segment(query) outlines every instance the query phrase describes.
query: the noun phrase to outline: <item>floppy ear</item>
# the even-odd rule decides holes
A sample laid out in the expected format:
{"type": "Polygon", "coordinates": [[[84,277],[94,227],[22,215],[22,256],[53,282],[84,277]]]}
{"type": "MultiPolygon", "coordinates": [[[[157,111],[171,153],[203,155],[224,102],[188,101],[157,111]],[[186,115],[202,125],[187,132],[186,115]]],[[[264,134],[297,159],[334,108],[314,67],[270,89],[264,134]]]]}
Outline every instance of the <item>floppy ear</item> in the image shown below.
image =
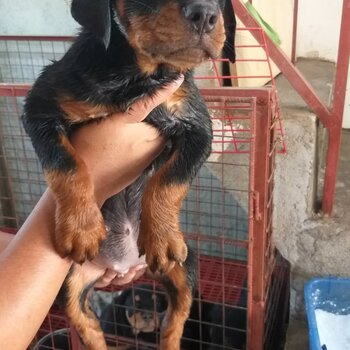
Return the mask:
{"type": "Polygon", "coordinates": [[[224,10],[223,14],[224,18],[226,33],[226,41],[223,50],[223,58],[226,58],[230,60],[230,62],[234,63],[236,59],[235,46],[235,42],[236,22],[235,13],[232,4],[232,0],[226,0],[225,3],[224,10]]]}
{"type": "Polygon", "coordinates": [[[110,42],[111,28],[111,19],[110,4],[110,0],[73,0],[71,6],[71,13],[73,17],[79,24],[92,33],[99,39],[103,42],[107,50],[110,42]]]}

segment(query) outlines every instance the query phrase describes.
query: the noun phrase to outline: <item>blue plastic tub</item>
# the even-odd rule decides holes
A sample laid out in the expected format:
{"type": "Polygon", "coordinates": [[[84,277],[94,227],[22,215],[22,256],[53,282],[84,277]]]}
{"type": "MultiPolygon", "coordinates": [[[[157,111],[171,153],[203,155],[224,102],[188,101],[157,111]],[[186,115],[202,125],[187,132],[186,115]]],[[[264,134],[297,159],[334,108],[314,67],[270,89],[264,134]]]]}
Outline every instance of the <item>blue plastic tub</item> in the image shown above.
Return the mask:
{"type": "Polygon", "coordinates": [[[308,282],[305,286],[304,292],[305,296],[307,316],[308,320],[309,328],[310,350],[326,350],[327,348],[321,345],[316,320],[315,309],[321,309],[336,314],[346,315],[350,314],[350,279],[338,278],[321,278],[319,279],[314,279],[308,282]]]}

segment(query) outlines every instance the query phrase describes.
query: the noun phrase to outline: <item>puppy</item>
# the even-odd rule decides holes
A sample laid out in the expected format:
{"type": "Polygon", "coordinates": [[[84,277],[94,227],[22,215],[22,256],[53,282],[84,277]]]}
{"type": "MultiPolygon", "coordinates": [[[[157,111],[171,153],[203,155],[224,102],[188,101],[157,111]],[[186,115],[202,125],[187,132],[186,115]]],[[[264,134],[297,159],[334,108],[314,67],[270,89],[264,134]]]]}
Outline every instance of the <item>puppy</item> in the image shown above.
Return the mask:
{"type": "Polygon", "coordinates": [[[101,327],[105,333],[112,334],[116,333],[120,336],[130,338],[137,336],[139,340],[151,343],[156,344],[157,335],[156,334],[159,330],[161,320],[167,308],[167,303],[166,298],[159,288],[153,290],[153,286],[149,284],[141,284],[132,289],[124,290],[120,295],[113,299],[113,303],[106,308],[102,314],[100,319],[101,327]]]}
{"type": "MultiPolygon", "coordinates": [[[[118,271],[122,260],[125,270],[136,262],[135,252],[143,256],[151,272],[156,273],[166,286],[169,300],[167,314],[163,323],[161,335],[161,349],[179,349],[182,330],[190,309],[193,273],[189,272],[194,266],[192,254],[188,255],[188,249],[181,232],[178,218],[182,201],[187,192],[190,182],[211,151],[212,132],[209,113],[193,81],[192,69],[209,58],[220,56],[226,38],[223,15],[225,8],[225,0],[73,0],[71,7],[72,16],[83,26],[82,32],[62,59],[45,68],[35,83],[26,100],[22,120],[43,168],[46,180],[56,199],[56,226],[54,240],[56,249],[62,257],[69,256],[78,264],[97,256],[118,271]],[[124,201],[124,213],[120,214],[118,205],[110,211],[134,221],[133,227],[125,225],[115,234],[127,236],[131,231],[137,243],[133,245],[133,262],[124,257],[125,246],[115,245],[106,231],[108,225],[95,200],[92,184],[86,166],[70,142],[70,136],[79,125],[108,116],[116,112],[125,111],[137,100],[146,96],[151,97],[161,88],[181,75],[185,76],[184,83],[165,103],[152,111],[145,121],[159,129],[160,133],[170,141],[171,145],[140,179],[142,189],[135,198],[129,195],[139,184],[127,188],[116,201],[124,201]],[[138,201],[137,221],[131,212],[134,200],[138,201]]],[[[103,335],[94,316],[89,307],[86,292],[94,281],[87,280],[82,274],[79,265],[74,265],[62,290],[65,295],[67,313],[88,349],[106,349],[103,335]]],[[[232,9],[230,0],[226,6],[232,9]]],[[[111,199],[112,207],[116,203],[111,199]]]]}

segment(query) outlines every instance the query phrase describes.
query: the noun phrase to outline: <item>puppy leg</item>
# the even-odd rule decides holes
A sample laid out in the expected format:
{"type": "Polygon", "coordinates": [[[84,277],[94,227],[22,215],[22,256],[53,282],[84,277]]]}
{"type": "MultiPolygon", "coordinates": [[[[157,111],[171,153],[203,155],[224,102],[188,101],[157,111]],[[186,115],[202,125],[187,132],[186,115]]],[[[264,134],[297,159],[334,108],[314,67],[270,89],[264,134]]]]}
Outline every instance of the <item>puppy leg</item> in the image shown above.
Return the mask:
{"type": "Polygon", "coordinates": [[[195,254],[190,250],[184,266],[180,267],[178,264],[169,272],[165,275],[159,278],[166,290],[168,299],[168,306],[165,317],[162,324],[161,331],[160,350],[180,350],[181,340],[185,323],[189,317],[196,278],[195,263],[195,254]]]}
{"type": "Polygon", "coordinates": [[[139,250],[141,254],[146,254],[146,261],[151,271],[165,273],[172,269],[176,263],[182,264],[186,260],[187,254],[187,247],[180,228],[179,217],[182,202],[186,195],[191,181],[211,152],[211,141],[212,137],[211,126],[207,110],[203,102],[203,110],[199,109],[200,118],[194,115],[183,116],[189,120],[198,118],[202,121],[191,128],[186,129],[172,140],[173,144],[172,154],[169,159],[150,179],[145,188],[142,200],[142,205],[140,231],[138,241],[139,250]]]}
{"type": "Polygon", "coordinates": [[[106,233],[104,222],[102,216],[95,199],[94,190],[86,165],[76,152],[68,138],[65,124],[57,115],[41,117],[26,113],[23,117],[24,126],[32,141],[34,147],[42,165],[47,182],[54,195],[56,202],[56,223],[54,244],[57,251],[62,257],[71,256],[76,262],[81,263],[87,259],[92,259],[98,252],[99,246],[106,233]]]}
{"type": "Polygon", "coordinates": [[[75,265],[66,279],[64,288],[65,292],[65,304],[66,313],[72,325],[74,326],[82,340],[87,350],[108,350],[100,324],[91,307],[88,295],[95,281],[87,281],[80,266],[75,265]]]}
{"type": "Polygon", "coordinates": [[[152,272],[166,273],[172,269],[177,261],[180,265],[186,260],[187,254],[187,248],[179,224],[179,214],[183,200],[187,194],[188,184],[169,184],[164,182],[168,169],[165,165],[152,177],[146,186],[142,200],[142,206],[140,232],[138,239],[139,250],[141,255],[146,254],[146,260],[149,267],[152,272]]]}

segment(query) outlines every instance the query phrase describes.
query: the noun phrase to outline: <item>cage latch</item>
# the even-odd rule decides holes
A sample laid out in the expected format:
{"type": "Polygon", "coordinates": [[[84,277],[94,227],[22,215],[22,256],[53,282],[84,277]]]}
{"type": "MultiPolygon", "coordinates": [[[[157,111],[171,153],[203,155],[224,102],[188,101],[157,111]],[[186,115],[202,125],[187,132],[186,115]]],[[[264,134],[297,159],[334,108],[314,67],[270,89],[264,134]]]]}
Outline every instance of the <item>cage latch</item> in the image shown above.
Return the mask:
{"type": "Polygon", "coordinates": [[[261,221],[262,219],[262,214],[259,208],[260,208],[260,193],[258,191],[254,191],[253,194],[253,203],[254,203],[253,207],[254,213],[254,217],[256,221],[261,221]]]}

